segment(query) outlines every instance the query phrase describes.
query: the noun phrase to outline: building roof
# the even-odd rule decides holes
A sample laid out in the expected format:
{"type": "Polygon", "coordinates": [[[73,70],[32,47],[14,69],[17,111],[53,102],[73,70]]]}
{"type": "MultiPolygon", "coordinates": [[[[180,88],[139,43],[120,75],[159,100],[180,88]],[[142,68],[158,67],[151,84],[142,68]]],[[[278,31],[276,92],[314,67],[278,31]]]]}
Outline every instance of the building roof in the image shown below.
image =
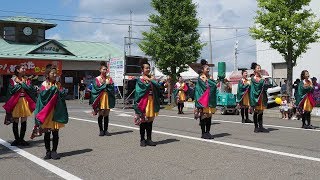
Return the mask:
{"type": "Polygon", "coordinates": [[[111,58],[118,58],[122,56],[122,51],[118,48],[108,43],[102,42],[92,42],[80,41],[62,40],[58,40],[48,39],[40,44],[23,44],[13,43],[0,38],[0,58],[11,59],[28,59],[51,60],[58,60],[81,61],[105,61],[111,58]],[[61,50],[62,53],[39,52],[42,48],[47,46],[54,46],[61,50]]]}
{"type": "Polygon", "coordinates": [[[18,24],[16,23],[23,24],[33,24],[42,25],[46,27],[48,29],[49,29],[56,26],[56,24],[52,23],[49,22],[42,19],[35,18],[24,16],[15,16],[13,17],[9,17],[5,19],[0,19],[0,23],[14,23],[18,24]]]}

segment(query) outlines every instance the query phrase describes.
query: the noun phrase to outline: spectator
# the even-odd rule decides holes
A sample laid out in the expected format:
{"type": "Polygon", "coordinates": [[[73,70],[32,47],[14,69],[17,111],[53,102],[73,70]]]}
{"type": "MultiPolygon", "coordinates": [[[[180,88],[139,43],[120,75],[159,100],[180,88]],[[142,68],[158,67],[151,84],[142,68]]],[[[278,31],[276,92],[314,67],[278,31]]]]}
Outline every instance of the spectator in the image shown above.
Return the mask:
{"type": "Polygon", "coordinates": [[[281,86],[281,94],[287,94],[287,80],[284,80],[284,82],[281,86]]]}
{"type": "Polygon", "coordinates": [[[294,97],[296,97],[296,94],[298,90],[299,82],[300,84],[300,79],[296,79],[293,85],[294,93],[294,97]]]}
{"type": "Polygon", "coordinates": [[[282,119],[288,119],[288,115],[289,107],[287,99],[287,95],[283,95],[282,98],[282,100],[281,104],[280,111],[282,115],[282,119]]]}
{"type": "Polygon", "coordinates": [[[320,104],[320,84],[317,83],[317,79],[318,78],[314,77],[312,78],[311,78],[314,90],[313,93],[313,97],[316,103],[316,106],[319,106],[320,104]]]}
{"type": "Polygon", "coordinates": [[[86,85],[85,85],[83,80],[82,79],[79,85],[80,100],[81,105],[82,104],[84,100],[85,94],[86,85]]]}

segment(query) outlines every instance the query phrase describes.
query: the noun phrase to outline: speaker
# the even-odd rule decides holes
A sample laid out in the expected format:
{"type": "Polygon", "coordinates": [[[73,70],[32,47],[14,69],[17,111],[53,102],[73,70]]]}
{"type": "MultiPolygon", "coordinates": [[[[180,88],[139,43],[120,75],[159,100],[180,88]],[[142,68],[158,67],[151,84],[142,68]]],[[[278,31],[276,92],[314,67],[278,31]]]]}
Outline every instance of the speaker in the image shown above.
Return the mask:
{"type": "Polygon", "coordinates": [[[141,61],[139,60],[143,58],[144,57],[138,56],[126,56],[125,59],[125,74],[131,76],[136,76],[141,74],[141,68],[139,62],[141,61]]]}

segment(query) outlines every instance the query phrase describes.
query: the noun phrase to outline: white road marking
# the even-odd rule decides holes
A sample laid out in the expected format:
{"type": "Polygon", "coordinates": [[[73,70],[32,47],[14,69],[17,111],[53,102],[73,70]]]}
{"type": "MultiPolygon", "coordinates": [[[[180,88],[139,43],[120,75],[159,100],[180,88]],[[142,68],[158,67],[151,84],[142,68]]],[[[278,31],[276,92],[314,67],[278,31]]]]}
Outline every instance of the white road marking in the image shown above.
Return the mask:
{"type": "Polygon", "coordinates": [[[40,166],[65,179],[72,180],[80,180],[82,179],[71,174],[66,171],[59,168],[37,157],[17,147],[13,146],[12,146],[7,142],[0,138],[0,144],[4,146],[22,156],[26,158],[40,166]]]}
{"type": "MultiPolygon", "coordinates": [[[[298,130],[307,131],[320,132],[320,129],[306,129],[294,127],[285,126],[275,125],[264,124],[265,127],[270,127],[286,129],[298,130]]],[[[213,122],[217,122],[230,123],[237,124],[248,125],[253,126],[255,124],[251,123],[247,123],[243,124],[242,122],[229,121],[225,120],[212,119],[213,122]]],[[[164,115],[159,115],[159,117],[165,117],[174,118],[185,119],[189,119],[194,120],[194,118],[184,116],[180,116],[164,115]]],[[[126,113],[132,114],[135,112],[130,112],[118,111],[114,110],[114,112],[119,113],[126,113]]],[[[214,116],[213,117],[214,119],[214,116]]]]}
{"type": "MultiPolygon", "coordinates": [[[[222,145],[239,148],[251,150],[261,152],[289,157],[300,159],[308,160],[313,161],[320,162],[320,158],[312,157],[301,155],[289,153],[278,151],[260,148],[243,145],[230,143],[219,141],[213,140],[209,140],[195,137],[166,132],[153,130],[153,133],[161,134],[170,136],[183,138],[193,140],[211,143],[222,145]]],[[[140,130],[138,129],[140,128],[123,125],[110,123],[109,125],[113,126],[118,127],[136,130],[140,130]]],[[[69,117],[69,118],[74,120],[88,122],[93,123],[97,123],[96,121],[85,119],[73,117],[69,117]]]]}

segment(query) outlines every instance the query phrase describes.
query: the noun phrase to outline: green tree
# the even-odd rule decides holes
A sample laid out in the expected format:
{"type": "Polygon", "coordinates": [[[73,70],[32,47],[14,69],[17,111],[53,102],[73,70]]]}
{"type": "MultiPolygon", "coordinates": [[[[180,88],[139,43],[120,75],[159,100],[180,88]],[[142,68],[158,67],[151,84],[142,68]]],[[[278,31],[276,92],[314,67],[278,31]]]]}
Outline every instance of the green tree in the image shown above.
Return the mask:
{"type": "Polygon", "coordinates": [[[311,10],[306,8],[310,3],[311,0],[257,0],[258,4],[257,16],[255,18],[256,26],[251,28],[250,29],[251,36],[255,39],[259,39],[270,44],[270,47],[278,51],[283,57],[287,64],[287,89],[290,96],[292,95],[292,80],[293,68],[296,64],[297,58],[299,57],[309,49],[309,44],[316,42],[319,38],[319,32],[320,22],[315,20],[315,14],[311,10]]]}
{"type": "Polygon", "coordinates": [[[151,5],[157,12],[149,16],[149,21],[154,25],[150,27],[150,32],[142,32],[143,38],[139,46],[146,55],[151,56],[162,73],[171,77],[171,85],[176,81],[176,77],[181,73],[187,70],[188,64],[196,62],[199,57],[204,44],[200,43],[200,36],[197,30],[199,23],[197,16],[196,5],[190,0],[152,0],[151,5]]]}

